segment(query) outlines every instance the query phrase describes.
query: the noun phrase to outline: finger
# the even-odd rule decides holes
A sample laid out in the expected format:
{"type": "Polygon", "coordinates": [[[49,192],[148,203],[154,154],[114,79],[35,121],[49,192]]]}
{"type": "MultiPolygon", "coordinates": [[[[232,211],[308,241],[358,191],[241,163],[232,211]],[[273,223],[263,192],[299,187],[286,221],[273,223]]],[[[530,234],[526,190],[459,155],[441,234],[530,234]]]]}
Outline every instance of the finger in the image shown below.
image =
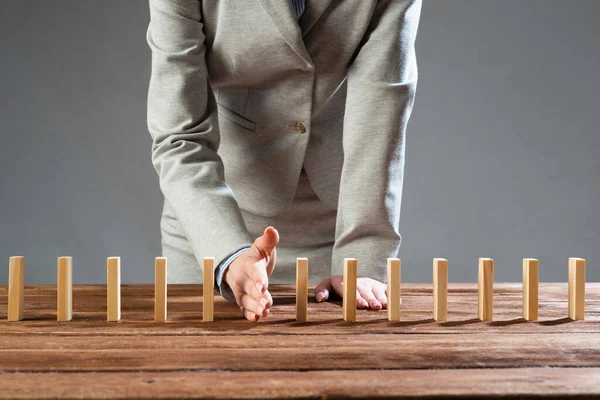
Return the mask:
{"type": "Polygon", "coordinates": [[[364,309],[368,308],[369,306],[368,302],[362,296],[358,290],[356,292],[356,304],[357,308],[364,309]]]}
{"type": "Polygon", "coordinates": [[[343,277],[341,276],[332,276],[330,280],[333,290],[341,297],[343,297],[343,277]]]}
{"type": "Polygon", "coordinates": [[[271,252],[271,257],[267,266],[266,269],[268,277],[270,277],[272,274],[276,264],[277,254],[277,249],[278,248],[274,247],[272,253],[271,252]]]}
{"type": "Polygon", "coordinates": [[[269,291],[267,290],[264,294],[267,301],[266,307],[264,307],[268,310],[273,304],[273,300],[271,295],[269,291]]]}
{"type": "Polygon", "coordinates": [[[244,293],[241,297],[241,302],[244,309],[250,311],[259,316],[263,314],[264,308],[258,301],[254,299],[250,296],[244,293]]]}
{"type": "Polygon", "coordinates": [[[387,296],[385,292],[380,285],[375,285],[373,288],[373,294],[375,297],[381,304],[383,308],[387,308],[387,296]]]}
{"type": "Polygon", "coordinates": [[[263,259],[268,262],[270,261],[270,257],[273,250],[279,241],[279,234],[277,230],[271,226],[270,226],[265,229],[264,233],[255,240],[252,245],[249,251],[251,255],[258,259],[263,259]]]}
{"type": "Polygon", "coordinates": [[[263,298],[265,298],[265,295],[258,288],[263,286],[257,286],[255,281],[251,278],[247,278],[243,280],[243,293],[250,295],[254,300],[259,301],[263,298]]]}
{"type": "Polygon", "coordinates": [[[252,322],[256,322],[259,320],[259,316],[252,312],[244,309],[244,315],[246,319],[252,322]]]}
{"type": "Polygon", "coordinates": [[[315,289],[314,292],[316,299],[317,302],[322,302],[328,300],[329,296],[331,290],[333,290],[331,283],[331,278],[328,277],[323,279],[315,289]]]}
{"type": "Polygon", "coordinates": [[[377,300],[373,293],[372,288],[368,287],[359,287],[358,291],[366,302],[368,303],[369,307],[376,310],[380,310],[382,308],[382,304],[377,300]]]}

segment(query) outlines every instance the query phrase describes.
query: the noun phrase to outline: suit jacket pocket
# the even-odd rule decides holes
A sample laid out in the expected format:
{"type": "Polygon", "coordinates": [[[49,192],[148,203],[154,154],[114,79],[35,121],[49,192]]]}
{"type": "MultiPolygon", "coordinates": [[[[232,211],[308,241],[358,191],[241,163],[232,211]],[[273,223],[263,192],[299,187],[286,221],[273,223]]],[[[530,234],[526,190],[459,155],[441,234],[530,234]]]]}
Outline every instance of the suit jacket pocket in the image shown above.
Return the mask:
{"type": "Polygon", "coordinates": [[[254,131],[256,130],[256,123],[253,121],[244,117],[241,115],[225,107],[218,103],[218,113],[225,118],[234,123],[249,130],[254,131]]]}

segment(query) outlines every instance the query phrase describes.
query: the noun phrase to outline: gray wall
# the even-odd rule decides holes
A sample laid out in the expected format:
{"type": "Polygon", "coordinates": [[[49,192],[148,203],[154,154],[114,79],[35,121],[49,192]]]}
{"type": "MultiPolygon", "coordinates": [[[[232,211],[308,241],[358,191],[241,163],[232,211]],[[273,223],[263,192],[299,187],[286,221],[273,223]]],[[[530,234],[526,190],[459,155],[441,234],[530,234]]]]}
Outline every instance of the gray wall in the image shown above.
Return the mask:
{"type": "MultiPolygon", "coordinates": [[[[519,281],[522,257],[538,257],[543,281],[567,281],[567,257],[574,256],[588,258],[588,281],[600,281],[600,269],[595,265],[600,258],[600,192],[599,77],[600,3],[595,0],[566,2],[554,0],[425,0],[417,45],[421,81],[407,139],[407,158],[402,220],[403,281],[430,282],[432,257],[449,258],[452,281],[476,281],[477,257],[496,258],[496,281],[519,281]]],[[[150,54],[144,38],[149,16],[146,0],[110,1],[68,0],[48,2],[0,0],[0,283],[6,283],[9,255],[27,255],[26,283],[55,283],[57,255],[74,255],[76,283],[105,283],[105,258],[111,255],[121,255],[123,282],[138,283],[153,281],[153,258],[160,253],[159,217],[162,199],[150,157],[150,138],[144,125],[150,54]]]]}

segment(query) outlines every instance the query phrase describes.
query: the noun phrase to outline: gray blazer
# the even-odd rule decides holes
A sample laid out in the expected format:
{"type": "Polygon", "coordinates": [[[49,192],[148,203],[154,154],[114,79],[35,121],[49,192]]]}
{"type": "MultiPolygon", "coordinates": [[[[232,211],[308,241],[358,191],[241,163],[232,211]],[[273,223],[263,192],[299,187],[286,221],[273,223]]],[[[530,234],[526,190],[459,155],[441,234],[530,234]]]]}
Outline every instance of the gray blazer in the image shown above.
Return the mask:
{"type": "Polygon", "coordinates": [[[358,258],[360,275],[386,281],[386,258],[397,256],[401,240],[399,229],[403,177],[406,127],[412,109],[417,81],[417,67],[414,47],[421,7],[421,0],[326,0],[310,1],[299,23],[289,0],[150,0],[151,19],[147,33],[147,41],[152,51],[152,70],[148,95],[148,128],[152,138],[152,162],[158,174],[161,189],[193,248],[196,259],[215,257],[215,266],[238,249],[251,245],[254,239],[247,231],[239,207],[243,203],[246,209],[260,215],[275,216],[292,201],[303,165],[318,198],[337,211],[336,237],[332,255],[331,275],[342,275],[344,257],[358,258]]]}

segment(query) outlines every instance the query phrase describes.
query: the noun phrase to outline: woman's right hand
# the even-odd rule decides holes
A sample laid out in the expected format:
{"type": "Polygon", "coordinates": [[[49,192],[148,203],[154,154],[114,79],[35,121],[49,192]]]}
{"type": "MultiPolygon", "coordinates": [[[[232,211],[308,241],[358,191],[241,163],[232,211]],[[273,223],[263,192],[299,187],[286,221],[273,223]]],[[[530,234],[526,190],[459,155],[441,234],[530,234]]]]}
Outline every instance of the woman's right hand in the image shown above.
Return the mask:
{"type": "Polygon", "coordinates": [[[256,323],[261,317],[266,317],[273,302],[272,298],[268,290],[268,281],[274,269],[276,261],[276,246],[279,241],[279,233],[274,227],[268,226],[260,237],[256,239],[249,250],[241,254],[233,260],[224,273],[224,279],[233,292],[237,304],[243,311],[245,318],[256,323]]]}

